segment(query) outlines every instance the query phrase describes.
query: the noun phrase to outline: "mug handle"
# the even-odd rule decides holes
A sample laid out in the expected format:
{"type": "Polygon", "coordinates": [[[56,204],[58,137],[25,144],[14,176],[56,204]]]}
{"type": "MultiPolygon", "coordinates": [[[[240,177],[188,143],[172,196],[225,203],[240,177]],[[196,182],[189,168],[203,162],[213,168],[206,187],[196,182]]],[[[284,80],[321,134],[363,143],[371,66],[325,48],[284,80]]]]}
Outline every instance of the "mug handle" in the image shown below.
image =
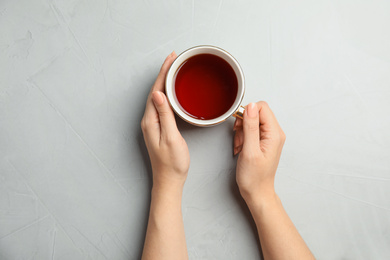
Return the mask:
{"type": "Polygon", "coordinates": [[[241,106],[240,106],[237,111],[232,115],[237,118],[243,119],[243,114],[245,110],[245,107],[241,106]]]}

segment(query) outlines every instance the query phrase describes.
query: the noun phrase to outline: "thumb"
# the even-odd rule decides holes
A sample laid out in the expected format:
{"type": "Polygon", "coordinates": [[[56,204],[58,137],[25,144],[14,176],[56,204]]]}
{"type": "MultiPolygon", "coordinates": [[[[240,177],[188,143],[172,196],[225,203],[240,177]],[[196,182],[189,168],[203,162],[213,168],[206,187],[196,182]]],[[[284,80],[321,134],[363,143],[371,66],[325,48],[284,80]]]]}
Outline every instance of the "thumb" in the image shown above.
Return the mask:
{"type": "Polygon", "coordinates": [[[244,113],[243,122],[243,131],[244,135],[243,150],[244,153],[253,153],[259,151],[260,147],[259,118],[259,110],[256,104],[252,103],[250,103],[247,107],[244,113]]]}
{"type": "Polygon", "coordinates": [[[161,134],[164,138],[165,137],[176,134],[178,131],[176,124],[175,118],[172,110],[169,104],[168,104],[166,96],[161,92],[159,91],[154,91],[152,94],[152,99],[158,113],[160,124],[161,134]]]}

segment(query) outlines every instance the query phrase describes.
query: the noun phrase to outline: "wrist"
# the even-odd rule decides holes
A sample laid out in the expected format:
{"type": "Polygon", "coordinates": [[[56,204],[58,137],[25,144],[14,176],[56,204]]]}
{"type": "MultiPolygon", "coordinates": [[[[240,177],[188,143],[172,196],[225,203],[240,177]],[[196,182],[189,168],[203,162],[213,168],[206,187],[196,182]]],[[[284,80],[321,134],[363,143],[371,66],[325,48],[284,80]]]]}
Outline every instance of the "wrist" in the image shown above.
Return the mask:
{"type": "Polygon", "coordinates": [[[164,169],[154,168],[153,166],[153,186],[157,186],[168,187],[173,186],[177,187],[181,187],[183,188],[185,182],[188,174],[188,170],[186,171],[182,171],[178,172],[172,169],[164,169]]]}
{"type": "Polygon", "coordinates": [[[256,192],[249,193],[244,196],[243,197],[249,208],[252,212],[252,209],[261,209],[278,201],[278,197],[273,187],[271,187],[267,189],[260,189],[256,192]]]}
{"type": "Polygon", "coordinates": [[[168,185],[154,184],[152,188],[151,194],[150,217],[150,221],[153,221],[154,225],[162,230],[166,224],[166,221],[171,221],[181,215],[181,207],[182,201],[183,187],[178,185],[168,185]]]}
{"type": "Polygon", "coordinates": [[[164,179],[163,181],[161,178],[157,180],[153,180],[152,192],[152,196],[166,197],[181,198],[183,192],[184,186],[184,181],[178,180],[164,179]]]}
{"type": "Polygon", "coordinates": [[[176,194],[174,195],[181,194],[183,191],[184,185],[182,184],[176,184],[170,183],[172,184],[168,184],[156,183],[158,184],[153,184],[152,189],[152,193],[173,194],[171,195],[176,194]]]}

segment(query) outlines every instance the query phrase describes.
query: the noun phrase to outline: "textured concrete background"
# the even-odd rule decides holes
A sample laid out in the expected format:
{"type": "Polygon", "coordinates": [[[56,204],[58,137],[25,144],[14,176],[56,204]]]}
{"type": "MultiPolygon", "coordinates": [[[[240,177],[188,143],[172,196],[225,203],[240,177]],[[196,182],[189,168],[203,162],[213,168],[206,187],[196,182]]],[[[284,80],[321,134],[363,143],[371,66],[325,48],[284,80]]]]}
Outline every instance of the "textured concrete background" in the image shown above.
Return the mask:
{"type": "MultiPolygon", "coordinates": [[[[276,188],[289,215],[318,259],[390,259],[390,2],[386,0],[344,0],[206,1],[68,0],[1,0],[0,5],[0,259],[139,259],[143,245],[150,197],[150,167],[139,125],[147,94],[165,57],[173,50],[179,53],[192,46],[202,44],[217,45],[231,52],[242,65],[246,77],[247,89],[244,104],[252,101],[267,100],[288,136],[276,178],[276,188]]],[[[235,185],[235,160],[232,156],[232,120],[213,128],[196,128],[178,120],[178,125],[189,146],[191,157],[191,167],[184,193],[183,212],[190,259],[258,259],[260,255],[253,223],[235,185]]]]}

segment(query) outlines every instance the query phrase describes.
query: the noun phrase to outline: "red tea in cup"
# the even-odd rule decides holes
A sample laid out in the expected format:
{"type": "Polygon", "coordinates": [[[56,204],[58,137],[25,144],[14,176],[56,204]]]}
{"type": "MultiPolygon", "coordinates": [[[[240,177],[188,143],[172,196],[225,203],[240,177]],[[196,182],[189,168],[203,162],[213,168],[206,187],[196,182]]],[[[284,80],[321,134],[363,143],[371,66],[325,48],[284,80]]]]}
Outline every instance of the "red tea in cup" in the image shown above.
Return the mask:
{"type": "Polygon", "coordinates": [[[171,65],[165,79],[165,93],[170,104],[174,112],[182,119],[191,124],[202,127],[207,127],[217,125],[223,122],[232,116],[241,118],[245,108],[240,106],[244,96],[245,88],[245,82],[242,70],[237,60],[228,52],[216,46],[204,45],[199,45],[186,50],[179,55],[171,65]]]}
{"type": "Polygon", "coordinates": [[[216,118],[227,112],[233,105],[237,97],[238,89],[238,82],[236,74],[231,66],[224,59],[212,54],[198,54],[187,59],[177,70],[174,79],[174,87],[177,100],[184,111],[190,116],[197,119],[207,120],[216,118]]]}

